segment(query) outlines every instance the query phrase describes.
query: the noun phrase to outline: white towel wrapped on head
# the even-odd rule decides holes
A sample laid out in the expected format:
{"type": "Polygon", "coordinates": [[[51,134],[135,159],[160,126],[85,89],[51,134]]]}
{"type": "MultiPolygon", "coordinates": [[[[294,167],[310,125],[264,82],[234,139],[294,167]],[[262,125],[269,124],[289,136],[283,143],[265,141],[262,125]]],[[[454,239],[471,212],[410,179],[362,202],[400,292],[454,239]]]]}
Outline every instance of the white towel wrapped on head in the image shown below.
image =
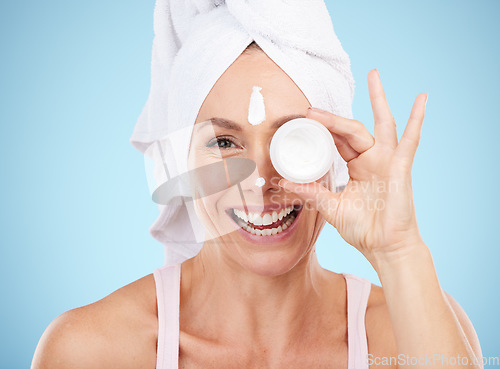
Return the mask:
{"type": "MultiPolygon", "coordinates": [[[[154,12],[154,33],[150,94],[130,139],[133,146],[145,154],[153,143],[168,136],[177,138],[165,141],[168,147],[164,159],[171,177],[187,172],[187,158],[191,132],[200,108],[209,92],[221,75],[253,41],[293,80],[313,106],[347,118],[352,118],[351,106],[354,93],[354,82],[350,68],[350,61],[335,34],[329,14],[323,0],[157,0],[154,12]]],[[[159,205],[161,213],[150,229],[152,235],[165,245],[165,264],[178,263],[196,255],[204,241],[199,237],[204,231],[189,205],[159,205]]],[[[337,151],[333,173],[337,189],[342,189],[348,182],[347,166],[337,151]]]]}

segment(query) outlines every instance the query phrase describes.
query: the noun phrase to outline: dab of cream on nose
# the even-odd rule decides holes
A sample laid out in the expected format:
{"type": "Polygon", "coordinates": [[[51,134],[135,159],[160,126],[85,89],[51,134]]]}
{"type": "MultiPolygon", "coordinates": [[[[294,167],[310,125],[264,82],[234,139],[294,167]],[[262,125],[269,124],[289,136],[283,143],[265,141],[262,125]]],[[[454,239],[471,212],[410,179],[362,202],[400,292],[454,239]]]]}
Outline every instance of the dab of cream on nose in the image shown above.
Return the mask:
{"type": "Polygon", "coordinates": [[[262,88],[258,86],[254,86],[252,89],[252,93],[250,99],[248,115],[248,122],[253,125],[257,125],[262,123],[265,119],[265,109],[264,100],[263,96],[260,91],[262,88]]]}
{"type": "Polygon", "coordinates": [[[256,179],[255,185],[258,187],[263,187],[266,182],[264,178],[260,177],[256,179]]]}

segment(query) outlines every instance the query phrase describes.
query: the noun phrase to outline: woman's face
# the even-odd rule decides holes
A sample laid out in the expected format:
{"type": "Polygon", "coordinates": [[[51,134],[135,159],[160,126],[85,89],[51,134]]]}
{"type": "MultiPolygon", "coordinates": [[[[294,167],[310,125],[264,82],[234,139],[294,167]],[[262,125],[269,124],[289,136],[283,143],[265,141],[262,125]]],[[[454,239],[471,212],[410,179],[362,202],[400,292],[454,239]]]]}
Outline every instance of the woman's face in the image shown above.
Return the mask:
{"type": "MultiPolygon", "coordinates": [[[[199,112],[193,131],[189,155],[189,169],[204,167],[229,158],[251,159],[256,166],[252,174],[238,184],[212,195],[202,188],[211,182],[228,183],[215,170],[212,175],[205,170],[202,178],[197,178],[194,187],[198,189],[195,204],[197,215],[206,227],[210,241],[204,243],[204,252],[215,252],[258,274],[265,275],[279,275],[289,270],[312,253],[316,239],[325,222],[318,212],[305,204],[297,196],[280,188],[277,184],[281,177],[275,170],[271,162],[269,148],[272,137],[279,125],[294,118],[304,117],[310,104],[301,91],[288,76],[263,52],[257,51],[248,54],[242,54],[221,76],[208,95],[199,112]],[[250,104],[255,110],[249,115],[250,104]],[[266,118],[259,124],[263,112],[266,118]]],[[[319,181],[326,185],[327,175],[319,181]]]]}

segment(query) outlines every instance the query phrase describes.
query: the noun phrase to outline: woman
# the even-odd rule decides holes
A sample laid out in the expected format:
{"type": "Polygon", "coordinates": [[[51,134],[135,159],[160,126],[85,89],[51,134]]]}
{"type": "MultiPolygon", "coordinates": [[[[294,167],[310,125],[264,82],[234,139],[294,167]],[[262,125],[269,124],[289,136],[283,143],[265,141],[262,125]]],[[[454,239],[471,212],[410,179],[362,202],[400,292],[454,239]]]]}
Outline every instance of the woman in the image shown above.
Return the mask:
{"type": "Polygon", "coordinates": [[[259,243],[247,228],[234,230],[236,194],[234,187],[225,192],[196,198],[196,213],[210,234],[221,235],[207,240],[198,254],[181,263],[166,266],[92,304],[66,312],[50,324],[39,343],[33,362],[33,368],[197,368],[352,368],[445,367],[444,361],[432,362],[419,360],[439,353],[443,358],[467,357],[468,363],[481,356],[480,346],[472,324],[460,306],[440,287],[429,250],[419,232],[412,200],[411,181],[412,162],[418,145],[427,97],[425,93],[417,96],[402,138],[398,143],[395,123],[386,100],[378,72],[374,69],[368,73],[368,84],[375,122],[375,137],[359,122],[323,111],[312,109],[307,98],[290,77],[253,42],[219,78],[199,109],[189,147],[189,166],[194,169],[227,157],[241,157],[253,160],[265,184],[256,186],[253,177],[241,182],[241,189],[250,213],[254,206],[265,206],[261,215],[295,206],[288,226],[259,243]],[[332,134],[335,143],[349,170],[349,182],[342,192],[332,192],[328,175],[315,182],[301,185],[281,179],[271,164],[268,144],[276,129],[272,123],[293,116],[304,116],[321,122],[332,134]],[[366,280],[325,270],[319,265],[315,252],[315,243],[326,222],[335,227],[342,237],[368,259],[378,273],[382,287],[367,284],[366,280]],[[260,87],[266,106],[266,119],[260,124],[248,124],[249,94],[256,85],[260,87]],[[179,332],[167,329],[178,316],[179,332]],[[208,131],[200,126],[207,121],[214,123],[208,131]],[[232,124],[215,123],[214,116],[232,124]]]}

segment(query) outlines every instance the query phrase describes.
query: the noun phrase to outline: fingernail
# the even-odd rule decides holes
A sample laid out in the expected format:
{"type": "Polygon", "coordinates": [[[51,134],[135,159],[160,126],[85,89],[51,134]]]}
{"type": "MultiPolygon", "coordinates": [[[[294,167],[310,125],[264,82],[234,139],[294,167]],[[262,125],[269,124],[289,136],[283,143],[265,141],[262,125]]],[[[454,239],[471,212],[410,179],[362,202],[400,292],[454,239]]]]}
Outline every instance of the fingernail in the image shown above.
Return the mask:
{"type": "Polygon", "coordinates": [[[317,108],[313,107],[309,107],[308,110],[313,112],[320,113],[326,113],[327,111],[317,108]]]}
{"type": "Polygon", "coordinates": [[[428,98],[428,93],[426,93],[426,100],[425,98],[424,110],[426,107],[427,102],[428,98]]]}

